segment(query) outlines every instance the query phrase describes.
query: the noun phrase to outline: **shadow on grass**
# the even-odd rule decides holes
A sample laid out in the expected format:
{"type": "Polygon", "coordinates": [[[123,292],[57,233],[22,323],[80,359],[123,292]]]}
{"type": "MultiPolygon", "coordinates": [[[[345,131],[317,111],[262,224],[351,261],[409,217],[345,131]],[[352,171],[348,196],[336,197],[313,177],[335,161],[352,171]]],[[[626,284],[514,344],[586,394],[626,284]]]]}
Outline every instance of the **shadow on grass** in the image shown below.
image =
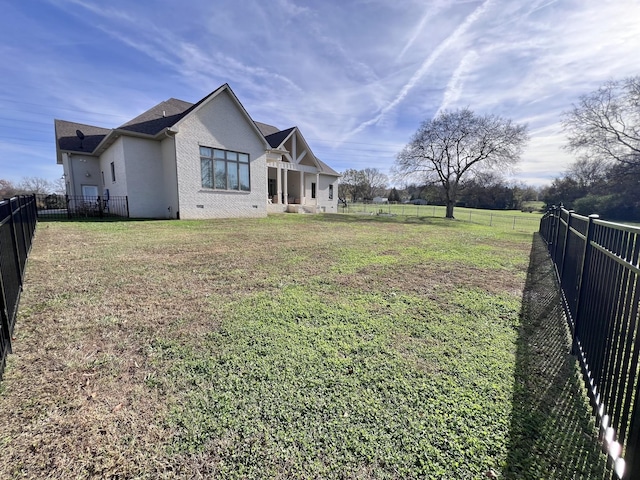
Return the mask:
{"type": "Polygon", "coordinates": [[[548,257],[546,245],[536,232],[533,237],[530,261],[522,304],[521,323],[518,337],[513,405],[507,460],[502,479],[601,479],[610,478],[605,455],[601,452],[597,436],[597,432],[580,375],[577,360],[570,353],[570,336],[561,304],[553,267],[548,257]]]}
{"type": "Polygon", "coordinates": [[[454,227],[462,222],[455,219],[447,219],[443,217],[419,216],[421,217],[390,214],[346,213],[327,213],[316,216],[318,220],[325,221],[351,223],[361,222],[362,223],[392,223],[415,224],[435,224],[439,226],[447,226],[454,227]]]}

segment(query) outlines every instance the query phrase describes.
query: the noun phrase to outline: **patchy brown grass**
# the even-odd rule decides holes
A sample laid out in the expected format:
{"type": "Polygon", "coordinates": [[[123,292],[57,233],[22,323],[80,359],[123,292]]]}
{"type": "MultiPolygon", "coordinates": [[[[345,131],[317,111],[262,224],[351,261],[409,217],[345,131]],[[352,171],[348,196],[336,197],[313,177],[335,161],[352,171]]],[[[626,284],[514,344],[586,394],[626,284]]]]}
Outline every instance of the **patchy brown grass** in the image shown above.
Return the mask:
{"type": "MultiPolygon", "coordinates": [[[[406,222],[351,219],[327,216],[310,217],[282,216],[259,220],[226,220],[203,222],[40,223],[28,266],[13,350],[0,390],[1,478],[206,478],[221,471],[216,450],[184,452],[171,447],[179,436],[175,423],[167,421],[172,406],[185,404],[184,393],[165,380],[165,367],[158,362],[157,341],[172,340],[191,349],[206,348],[208,335],[218,330],[228,317],[231,304],[299,284],[327,299],[342,292],[377,292],[421,297],[436,302],[449,302],[452,289],[470,289],[519,299],[525,283],[530,236],[469,225],[462,226],[440,219],[406,222]]],[[[422,353],[432,347],[428,341],[400,332],[390,342],[420,372],[436,374],[443,368],[422,353]]],[[[375,467],[363,463],[350,477],[375,478],[375,467]]]]}

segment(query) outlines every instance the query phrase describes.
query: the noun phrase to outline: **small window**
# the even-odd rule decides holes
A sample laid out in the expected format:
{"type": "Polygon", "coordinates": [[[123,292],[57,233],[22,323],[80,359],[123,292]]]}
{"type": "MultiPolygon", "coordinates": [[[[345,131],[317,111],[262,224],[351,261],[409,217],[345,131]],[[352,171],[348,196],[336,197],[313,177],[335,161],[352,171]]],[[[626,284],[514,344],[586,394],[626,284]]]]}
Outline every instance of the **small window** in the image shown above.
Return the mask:
{"type": "Polygon", "coordinates": [[[331,200],[333,199],[333,185],[329,185],[328,199],[331,200]]]}
{"type": "Polygon", "coordinates": [[[314,199],[316,198],[316,183],[311,183],[311,198],[314,199]]]}
{"type": "Polygon", "coordinates": [[[116,182],[115,167],[114,162],[111,162],[110,165],[111,172],[111,176],[112,182],[116,182]]]}

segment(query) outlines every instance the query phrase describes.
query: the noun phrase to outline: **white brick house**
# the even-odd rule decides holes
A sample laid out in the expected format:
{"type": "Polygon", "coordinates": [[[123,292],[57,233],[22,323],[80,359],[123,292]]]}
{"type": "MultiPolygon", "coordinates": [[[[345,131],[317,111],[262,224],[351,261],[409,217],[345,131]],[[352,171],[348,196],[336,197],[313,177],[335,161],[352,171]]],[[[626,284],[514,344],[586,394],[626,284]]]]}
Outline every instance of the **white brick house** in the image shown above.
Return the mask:
{"type": "Polygon", "coordinates": [[[176,218],[261,217],[270,212],[301,211],[310,212],[337,212],[337,187],[339,174],[315,157],[297,127],[281,131],[273,126],[253,121],[229,86],[225,84],[195,104],[173,99],[161,103],[114,130],[55,119],[57,163],[63,165],[67,195],[88,198],[127,195],[130,215],[135,218],[176,218]]]}

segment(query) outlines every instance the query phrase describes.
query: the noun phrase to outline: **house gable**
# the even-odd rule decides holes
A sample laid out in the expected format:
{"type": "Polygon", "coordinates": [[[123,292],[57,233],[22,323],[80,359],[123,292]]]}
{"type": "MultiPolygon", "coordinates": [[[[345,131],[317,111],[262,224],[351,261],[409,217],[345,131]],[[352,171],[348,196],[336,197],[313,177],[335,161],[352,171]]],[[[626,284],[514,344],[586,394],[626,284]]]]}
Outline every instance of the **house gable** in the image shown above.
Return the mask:
{"type": "Polygon", "coordinates": [[[299,202],[307,198],[320,207],[323,195],[330,201],[339,175],[316,157],[296,126],[283,131],[272,125],[253,121],[228,84],[224,84],[194,104],[173,98],[162,102],[116,128],[110,129],[55,119],[57,164],[63,164],[69,195],[80,195],[86,185],[97,186],[99,192],[113,196],[128,195],[132,216],[151,217],[190,218],[264,216],[275,195],[267,192],[277,187],[279,192],[286,193],[288,181],[299,202]],[[212,168],[217,168],[222,160],[227,183],[220,186],[211,180],[214,176],[212,168]],[[235,167],[240,183],[228,176],[235,167]],[[279,183],[271,185],[276,175],[280,175],[279,183]],[[205,169],[208,154],[211,160],[205,169]]]}
{"type": "Polygon", "coordinates": [[[206,218],[217,217],[262,216],[266,215],[267,180],[266,175],[266,160],[267,150],[271,148],[262,134],[232,93],[228,87],[216,91],[188,113],[173,128],[175,132],[179,209],[181,218],[206,218]],[[202,177],[203,172],[200,151],[200,147],[244,154],[249,156],[249,191],[217,189],[205,186],[202,177]]]}

